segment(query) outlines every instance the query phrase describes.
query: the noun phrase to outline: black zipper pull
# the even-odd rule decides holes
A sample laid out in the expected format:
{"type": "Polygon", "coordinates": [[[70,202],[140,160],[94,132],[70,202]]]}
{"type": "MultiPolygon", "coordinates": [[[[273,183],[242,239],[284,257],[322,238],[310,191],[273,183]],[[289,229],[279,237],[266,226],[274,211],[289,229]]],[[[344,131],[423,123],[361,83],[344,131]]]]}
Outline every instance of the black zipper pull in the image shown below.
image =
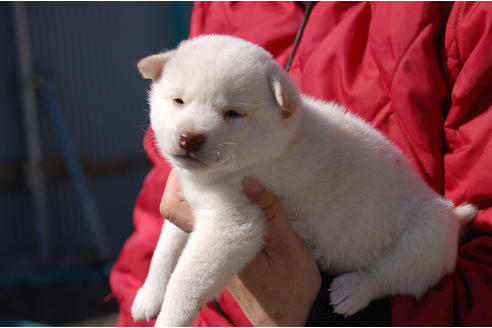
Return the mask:
{"type": "Polygon", "coordinates": [[[303,34],[306,25],[310,15],[313,5],[314,7],[314,2],[310,1],[302,3],[304,4],[305,10],[304,17],[299,28],[297,32],[296,39],[295,37],[293,48],[288,60],[287,64],[283,67],[285,71],[289,71],[294,57],[303,34]]]}

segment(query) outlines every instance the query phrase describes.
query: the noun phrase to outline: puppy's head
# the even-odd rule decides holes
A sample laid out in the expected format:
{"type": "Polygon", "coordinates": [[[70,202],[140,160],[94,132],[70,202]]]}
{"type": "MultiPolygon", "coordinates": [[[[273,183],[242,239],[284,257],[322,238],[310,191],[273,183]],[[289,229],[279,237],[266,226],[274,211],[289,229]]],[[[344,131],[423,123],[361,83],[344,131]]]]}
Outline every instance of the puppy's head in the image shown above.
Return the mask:
{"type": "Polygon", "coordinates": [[[143,77],[154,80],[149,95],[151,125],[155,133],[158,147],[162,155],[175,166],[195,171],[207,172],[219,170],[235,170],[256,163],[275,158],[287,147],[295,129],[296,111],[300,104],[299,92],[295,84],[264,49],[251,43],[234,37],[219,35],[207,35],[182,42],[177,49],[144,58],[137,65],[143,77]]]}

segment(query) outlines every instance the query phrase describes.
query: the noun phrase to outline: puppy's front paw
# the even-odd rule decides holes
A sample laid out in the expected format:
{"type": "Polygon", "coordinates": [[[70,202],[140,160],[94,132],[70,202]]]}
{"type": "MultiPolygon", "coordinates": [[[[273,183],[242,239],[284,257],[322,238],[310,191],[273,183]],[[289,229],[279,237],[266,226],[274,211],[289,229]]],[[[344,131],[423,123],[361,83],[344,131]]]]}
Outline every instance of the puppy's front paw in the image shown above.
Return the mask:
{"type": "Polygon", "coordinates": [[[330,301],[335,313],[346,316],[352,315],[366,307],[372,299],[373,282],[366,274],[357,272],[352,272],[341,275],[333,280],[329,288],[330,294],[330,301]]]}
{"type": "Polygon", "coordinates": [[[131,311],[133,319],[136,321],[146,320],[147,321],[156,318],[160,311],[163,300],[163,293],[157,288],[152,288],[148,286],[144,285],[137,293],[133,303],[131,311]]]}

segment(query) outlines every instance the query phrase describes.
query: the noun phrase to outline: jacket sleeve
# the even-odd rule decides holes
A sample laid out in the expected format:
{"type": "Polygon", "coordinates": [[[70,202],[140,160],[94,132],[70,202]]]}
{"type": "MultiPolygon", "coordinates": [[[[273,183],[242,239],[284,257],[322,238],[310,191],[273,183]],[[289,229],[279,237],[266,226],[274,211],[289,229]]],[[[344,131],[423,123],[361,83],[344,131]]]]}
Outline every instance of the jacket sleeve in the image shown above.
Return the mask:
{"type": "Polygon", "coordinates": [[[479,212],[472,225],[468,235],[462,241],[454,273],[444,278],[439,285],[431,290],[423,300],[419,301],[409,297],[402,296],[395,298],[393,305],[393,324],[399,326],[404,325],[485,326],[492,325],[492,312],[490,306],[492,298],[492,110],[492,4],[479,2],[475,3],[454,3],[451,9],[444,36],[443,71],[448,81],[450,97],[444,125],[444,131],[446,152],[444,158],[444,173],[445,197],[459,204],[465,201],[474,204],[479,208],[479,212]]]}
{"type": "Polygon", "coordinates": [[[142,321],[136,322],[131,317],[131,307],[136,293],[145,280],[153,252],[158,240],[163,221],[162,216],[159,212],[160,199],[162,195],[170,168],[155,150],[154,141],[152,130],[148,129],[144,138],[144,145],[147,153],[153,164],[153,168],[147,175],[135,205],[133,216],[135,230],[124,245],[111,271],[110,280],[111,289],[120,306],[120,310],[117,326],[153,326],[153,321],[149,322],[142,321]]]}

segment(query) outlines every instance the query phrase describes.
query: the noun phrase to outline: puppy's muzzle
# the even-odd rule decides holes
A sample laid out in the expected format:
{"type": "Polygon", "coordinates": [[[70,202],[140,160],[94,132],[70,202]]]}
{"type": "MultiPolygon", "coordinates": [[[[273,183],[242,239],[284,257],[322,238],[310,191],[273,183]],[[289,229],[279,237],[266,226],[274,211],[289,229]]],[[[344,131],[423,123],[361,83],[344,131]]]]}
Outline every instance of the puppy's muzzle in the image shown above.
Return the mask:
{"type": "Polygon", "coordinates": [[[192,133],[184,133],[180,135],[179,140],[179,144],[180,148],[184,149],[187,153],[191,152],[195,152],[199,150],[205,141],[205,136],[204,136],[200,134],[192,133]]]}

